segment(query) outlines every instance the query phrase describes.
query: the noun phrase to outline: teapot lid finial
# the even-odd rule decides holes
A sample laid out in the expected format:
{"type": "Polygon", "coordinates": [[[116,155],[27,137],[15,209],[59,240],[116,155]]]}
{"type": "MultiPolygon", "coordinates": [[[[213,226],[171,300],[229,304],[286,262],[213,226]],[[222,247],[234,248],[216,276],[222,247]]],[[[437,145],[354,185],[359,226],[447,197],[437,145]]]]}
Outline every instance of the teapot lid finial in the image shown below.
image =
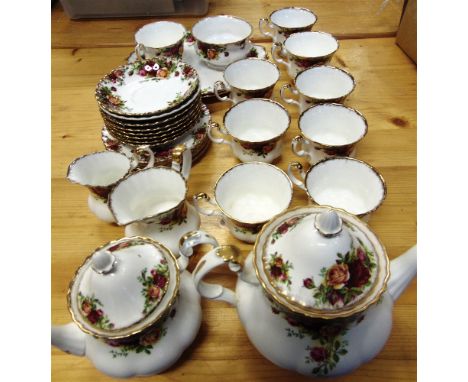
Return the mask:
{"type": "Polygon", "coordinates": [[[338,235],[342,230],[342,220],[336,212],[337,211],[330,210],[329,211],[325,211],[316,215],[315,222],[315,227],[319,233],[326,237],[332,237],[338,235]]]}
{"type": "Polygon", "coordinates": [[[101,250],[94,253],[92,257],[92,269],[96,272],[100,274],[107,274],[111,272],[114,268],[116,261],[115,256],[110,252],[106,250],[101,250]]]}

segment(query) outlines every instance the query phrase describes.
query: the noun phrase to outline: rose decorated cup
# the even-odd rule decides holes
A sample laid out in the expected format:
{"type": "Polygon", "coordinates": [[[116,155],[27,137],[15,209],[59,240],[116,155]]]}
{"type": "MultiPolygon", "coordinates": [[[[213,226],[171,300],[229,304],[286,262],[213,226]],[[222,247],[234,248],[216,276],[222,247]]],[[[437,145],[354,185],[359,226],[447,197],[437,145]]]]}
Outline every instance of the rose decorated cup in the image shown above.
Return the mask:
{"type": "Polygon", "coordinates": [[[238,17],[226,15],[220,15],[205,18],[197,22],[192,29],[192,34],[196,41],[196,52],[204,63],[210,67],[217,70],[224,70],[226,66],[235,61],[245,58],[253,47],[249,39],[253,31],[252,26],[246,21],[238,17]]]}
{"type": "Polygon", "coordinates": [[[309,9],[296,7],[287,7],[273,11],[268,18],[261,18],[259,21],[259,30],[263,35],[271,38],[275,42],[283,43],[291,34],[299,32],[310,31],[317,20],[317,16],[311,11],[309,9]],[[266,26],[272,30],[270,31],[266,30],[266,26]]]}
{"type": "Polygon", "coordinates": [[[149,237],[162,243],[172,251],[177,251],[178,241],[183,234],[199,227],[200,221],[199,216],[192,206],[187,203],[186,198],[188,190],[187,181],[191,167],[192,158],[190,149],[185,149],[184,145],[179,145],[172,151],[172,168],[162,167],[153,167],[130,175],[118,182],[109,196],[109,206],[118,225],[125,225],[125,236],[140,236],[149,237]]]}
{"type": "Polygon", "coordinates": [[[369,220],[370,214],[378,209],[385,199],[387,190],[385,182],[381,174],[374,168],[368,164],[358,159],[346,157],[331,157],[318,162],[305,171],[299,162],[291,162],[288,168],[288,175],[294,184],[305,191],[312,202],[321,205],[330,206],[343,209],[359,217],[365,221],[369,220]],[[302,179],[296,178],[293,173],[294,169],[298,170],[302,179]]]}
{"type": "Polygon", "coordinates": [[[216,81],[213,86],[215,95],[220,101],[227,101],[235,104],[243,100],[253,98],[270,98],[273,92],[274,87],[280,77],[280,73],[276,65],[264,59],[252,58],[247,58],[234,62],[227,66],[224,72],[224,81],[216,81]],[[230,92],[230,96],[220,96],[220,90],[223,93],[230,92]]]}
{"type": "Polygon", "coordinates": [[[282,139],[290,124],[290,117],[288,111],[279,103],[268,99],[256,98],[242,101],[231,107],[224,115],[224,129],[218,123],[212,123],[208,128],[207,132],[209,137],[214,143],[230,145],[234,155],[242,162],[258,161],[271,163],[281,155],[283,144],[282,139]],[[220,133],[227,135],[231,139],[218,138],[213,135],[213,128],[216,127],[220,133]]]}
{"type": "Polygon", "coordinates": [[[266,222],[277,214],[282,212],[288,208],[291,202],[293,193],[291,181],[283,171],[274,165],[261,162],[240,163],[226,171],[217,181],[214,188],[214,200],[205,193],[199,193],[193,197],[194,204],[197,211],[206,216],[219,216],[221,225],[226,226],[232,235],[238,239],[250,243],[254,243],[257,234],[266,222]],[[210,209],[204,208],[200,204],[202,200],[218,208],[210,209]]]}
{"type": "Polygon", "coordinates": [[[314,66],[299,73],[294,80],[295,85],[287,84],[283,85],[280,90],[280,96],[285,103],[297,105],[301,113],[312,104],[319,103],[342,103],[345,99],[355,88],[355,80],[349,73],[337,67],[321,65],[322,66],[314,66]],[[298,100],[286,97],[285,92],[288,88],[293,94],[298,96],[298,100]]]}
{"type": "Polygon", "coordinates": [[[280,64],[284,65],[287,69],[289,75],[293,80],[298,73],[314,65],[318,65],[327,64],[337,50],[339,46],[338,42],[331,34],[323,32],[310,32],[304,32],[296,33],[287,38],[283,44],[279,43],[273,43],[271,51],[273,60],[280,64]],[[285,53],[286,59],[279,57],[278,52],[285,53]]]}
{"type": "Polygon", "coordinates": [[[115,220],[108,206],[108,196],[119,180],[131,173],[138,170],[140,163],[147,162],[145,168],[149,168],[154,166],[154,154],[148,147],[140,147],[129,153],[129,156],[121,152],[109,151],[94,152],[80,157],[73,160],[68,168],[67,175],[68,180],[74,183],[79,184],[88,188],[90,192],[88,199],[88,205],[91,211],[100,219],[106,222],[113,223],[115,220]]]}
{"type": "Polygon", "coordinates": [[[305,110],[299,117],[298,124],[301,135],[296,136],[292,141],[292,151],[297,155],[301,157],[306,157],[310,164],[314,164],[322,159],[334,156],[343,156],[354,157],[356,153],[356,144],[363,139],[367,132],[368,128],[367,122],[364,116],[356,110],[340,104],[330,103],[325,104],[317,104],[305,110]]]}
{"type": "Polygon", "coordinates": [[[181,59],[182,57],[184,46],[184,39],[186,32],[185,28],[181,24],[169,21],[159,21],[145,25],[136,32],[135,37],[136,44],[135,53],[138,60],[158,58],[169,58],[181,59]]]}

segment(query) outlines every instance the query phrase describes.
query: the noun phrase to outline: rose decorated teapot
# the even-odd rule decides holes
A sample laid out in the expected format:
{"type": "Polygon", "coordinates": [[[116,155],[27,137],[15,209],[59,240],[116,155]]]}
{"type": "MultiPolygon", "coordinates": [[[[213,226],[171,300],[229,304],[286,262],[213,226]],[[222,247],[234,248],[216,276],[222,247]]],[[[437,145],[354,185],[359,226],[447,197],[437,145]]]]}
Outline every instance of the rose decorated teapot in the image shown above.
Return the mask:
{"type": "Polygon", "coordinates": [[[199,295],[194,286],[191,275],[184,269],[188,263],[188,258],[176,258],[164,245],[149,238],[135,236],[123,238],[106,244],[95,250],[79,268],[70,284],[67,297],[69,310],[74,322],[60,326],[52,326],[52,345],[74,355],[88,357],[97,369],[113,377],[125,378],[137,375],[147,375],[160,373],[172,365],[192,342],[198,333],[202,316],[199,295]]]}
{"type": "MultiPolygon", "coordinates": [[[[393,304],[416,274],[416,246],[394,260],[390,261],[382,244],[374,232],[361,220],[343,210],[316,205],[290,209],[274,217],[259,233],[253,249],[244,262],[236,247],[214,245],[213,249],[203,256],[193,272],[193,280],[198,291],[205,298],[224,301],[236,306],[238,314],[250,340],[261,354],[278,366],[310,377],[335,376],[346,374],[372,359],[381,351],[391,333],[393,304]],[[221,286],[201,281],[211,270],[226,263],[238,276],[235,292],[221,286]]],[[[215,242],[214,238],[204,231],[189,232],[181,242],[179,253],[190,257],[195,245],[215,242]]]]}

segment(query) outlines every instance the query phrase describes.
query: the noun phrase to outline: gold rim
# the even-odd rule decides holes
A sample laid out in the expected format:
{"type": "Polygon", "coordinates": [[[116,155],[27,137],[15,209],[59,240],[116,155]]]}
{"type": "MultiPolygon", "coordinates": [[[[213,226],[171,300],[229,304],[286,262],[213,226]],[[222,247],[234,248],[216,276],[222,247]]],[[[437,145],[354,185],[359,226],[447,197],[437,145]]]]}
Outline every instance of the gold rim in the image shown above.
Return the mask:
{"type": "Polygon", "coordinates": [[[227,65],[223,73],[223,77],[225,81],[228,85],[234,89],[237,89],[243,92],[248,94],[249,93],[265,91],[265,92],[269,89],[275,86],[275,85],[278,81],[280,77],[280,71],[277,65],[273,63],[268,60],[256,57],[247,57],[249,58],[245,58],[237,60],[227,65]],[[226,78],[226,73],[229,67],[237,63],[244,61],[262,61],[267,63],[271,65],[276,69],[277,77],[275,81],[271,84],[263,88],[255,89],[254,90],[250,89],[243,89],[232,85],[226,78]]]}
{"type": "Polygon", "coordinates": [[[201,43],[213,46],[218,46],[223,47],[232,44],[237,44],[242,42],[250,38],[253,32],[253,28],[251,24],[249,22],[242,18],[236,16],[220,14],[221,15],[218,15],[206,17],[202,19],[195,23],[192,27],[192,35],[195,39],[196,40],[201,42],[201,43]],[[200,23],[206,20],[210,19],[214,19],[216,18],[228,18],[240,20],[248,25],[250,29],[250,33],[246,37],[236,41],[221,44],[217,43],[210,43],[206,42],[201,39],[196,37],[193,31],[196,26],[200,23]]]}
{"type": "Polygon", "coordinates": [[[240,163],[232,167],[223,173],[217,180],[214,186],[213,191],[213,198],[217,206],[226,217],[237,223],[242,224],[256,225],[265,223],[272,219],[277,215],[282,213],[289,208],[293,198],[293,186],[291,181],[287,174],[280,168],[269,163],[256,161],[252,161],[250,162],[240,163]],[[286,207],[280,212],[267,220],[254,222],[243,222],[235,218],[225,211],[220,205],[217,200],[216,195],[216,191],[218,184],[224,176],[238,167],[246,165],[252,165],[269,166],[273,168],[283,175],[287,179],[290,189],[290,199],[286,207]]]}
{"type": "Polygon", "coordinates": [[[145,220],[151,219],[161,214],[166,214],[174,211],[181,207],[182,204],[185,203],[188,193],[188,184],[186,179],[182,175],[182,174],[175,170],[164,166],[154,166],[154,167],[143,169],[133,174],[130,174],[119,180],[115,185],[112,191],[109,195],[108,200],[108,205],[110,210],[116,221],[119,226],[125,225],[129,225],[137,222],[141,222],[145,220]],[[149,215],[142,218],[132,220],[128,222],[122,224],[118,223],[117,215],[115,214],[112,201],[112,197],[113,193],[118,186],[122,183],[126,181],[132,176],[139,176],[144,173],[149,171],[153,171],[156,170],[163,170],[173,172],[179,175],[183,181],[185,186],[185,193],[183,199],[175,206],[165,211],[161,211],[155,214],[149,215]]]}
{"type": "Polygon", "coordinates": [[[167,20],[160,20],[160,21],[156,21],[152,23],[146,24],[139,28],[135,34],[135,42],[138,44],[143,46],[147,48],[158,50],[163,50],[171,48],[178,45],[182,42],[183,43],[185,39],[185,35],[187,31],[185,27],[182,24],[175,22],[167,20]],[[169,23],[177,25],[181,27],[182,27],[183,32],[182,33],[182,37],[176,42],[172,44],[159,47],[151,47],[137,41],[136,35],[145,28],[153,24],[156,24],[162,22],[167,23],[169,23]]]}
{"type": "MultiPolygon", "coordinates": [[[[278,296],[270,291],[261,276],[256,262],[258,247],[260,239],[264,236],[267,229],[269,228],[281,218],[285,215],[291,212],[310,207],[300,206],[286,210],[282,213],[277,215],[263,226],[261,230],[258,234],[254,246],[252,260],[256,276],[265,293],[275,301],[279,305],[285,309],[294,313],[310,318],[316,318],[328,320],[332,319],[348,317],[361,312],[365,310],[378,301],[387,288],[387,284],[390,276],[390,261],[387,254],[386,249],[372,229],[370,228],[368,224],[346,211],[342,209],[329,206],[319,206],[326,208],[339,211],[352,220],[355,218],[359,219],[358,222],[363,225],[367,232],[371,232],[382,251],[382,257],[385,261],[385,275],[382,282],[382,286],[374,298],[370,299],[367,303],[347,311],[343,311],[333,314],[334,313],[318,314],[309,312],[304,309],[291,304],[287,301],[281,301],[278,296]]],[[[263,265],[263,249],[261,252],[262,257],[261,262],[263,265]]]]}
{"type": "Polygon", "coordinates": [[[309,68],[297,74],[294,80],[294,84],[297,91],[303,96],[307,99],[312,101],[315,100],[320,100],[324,101],[331,100],[343,99],[353,92],[356,86],[355,78],[347,71],[341,68],[329,65],[314,65],[309,68]],[[317,68],[328,68],[340,71],[346,75],[351,79],[353,85],[351,89],[346,93],[337,97],[327,98],[318,98],[311,96],[306,95],[299,90],[297,86],[297,79],[302,75],[307,72],[317,68]]]}
{"type": "Polygon", "coordinates": [[[283,44],[284,47],[291,56],[295,58],[304,59],[325,59],[330,57],[334,55],[339,48],[340,47],[339,42],[334,36],[329,33],[320,31],[304,31],[302,32],[298,32],[293,34],[287,38],[283,44]],[[303,34],[311,34],[309,33],[316,34],[320,34],[325,35],[330,37],[335,41],[337,45],[335,49],[331,52],[324,55],[314,56],[303,56],[297,55],[291,52],[286,46],[287,41],[291,38],[298,35],[303,34]]]}
{"type": "Polygon", "coordinates": [[[155,324],[168,312],[175,302],[180,285],[180,268],[176,258],[172,252],[165,245],[150,238],[141,236],[135,236],[128,238],[123,238],[111,241],[95,249],[92,254],[87,257],[82,264],[76,271],[69,285],[67,293],[67,306],[73,320],[82,331],[95,337],[96,337],[108,340],[114,340],[128,338],[143,332],[144,331],[155,324]],[[158,248],[165,252],[172,261],[175,269],[175,284],[173,293],[170,297],[166,305],[160,313],[152,320],[137,330],[127,333],[135,324],[125,329],[123,334],[118,334],[114,335],[110,334],[103,334],[92,330],[84,326],[76,316],[72,306],[72,289],[74,288],[76,280],[80,272],[90,261],[94,253],[104,248],[114,245],[125,240],[141,240],[158,248]]]}
{"type": "Polygon", "coordinates": [[[286,7],[275,10],[271,12],[268,18],[270,22],[278,28],[283,31],[292,31],[312,27],[318,20],[318,18],[316,14],[310,10],[306,8],[302,7],[296,7],[292,6],[290,7],[286,7]],[[272,21],[271,20],[271,16],[272,17],[274,13],[284,10],[288,10],[289,9],[300,10],[305,11],[311,14],[315,17],[315,21],[310,24],[305,25],[307,26],[297,27],[284,27],[277,24],[272,21]]]}
{"type": "Polygon", "coordinates": [[[368,124],[367,120],[362,113],[355,109],[344,105],[339,103],[318,103],[308,108],[301,113],[298,119],[298,127],[300,131],[302,136],[313,143],[314,143],[323,147],[330,148],[338,148],[342,147],[349,146],[356,144],[360,141],[367,135],[368,129],[368,124]],[[334,145],[326,144],[318,142],[306,135],[301,127],[301,120],[304,115],[310,110],[317,107],[323,107],[325,106],[331,106],[336,107],[345,108],[354,113],[358,115],[363,121],[365,126],[363,134],[356,140],[350,143],[339,145],[334,145]]]}
{"type": "Polygon", "coordinates": [[[240,142],[246,143],[259,144],[267,143],[280,138],[286,133],[290,126],[291,122],[291,117],[289,113],[285,107],[278,102],[267,98],[256,98],[250,99],[243,100],[234,105],[228,109],[225,113],[223,117],[223,124],[229,135],[230,135],[234,138],[240,142]],[[246,102],[268,102],[274,104],[282,109],[286,114],[288,118],[288,122],[286,127],[280,134],[266,140],[262,141],[247,141],[239,138],[230,131],[226,124],[226,118],[231,111],[240,105],[246,102]]]}
{"type": "MultiPolygon", "coordinates": [[[[352,214],[344,209],[342,210],[349,214],[354,215],[360,218],[371,213],[376,211],[382,204],[386,198],[387,192],[387,188],[386,183],[383,177],[378,170],[371,165],[361,160],[355,158],[349,157],[330,157],[321,160],[313,165],[308,169],[304,178],[304,184],[305,190],[308,196],[313,203],[320,205],[311,195],[308,189],[307,184],[307,180],[310,174],[315,167],[329,161],[342,160],[347,160],[354,161],[360,163],[368,168],[373,171],[380,181],[383,189],[383,193],[382,197],[379,202],[375,207],[368,211],[363,213],[357,214],[352,214]]],[[[339,209],[341,208],[335,207],[331,207],[335,209],[339,209]]]]}

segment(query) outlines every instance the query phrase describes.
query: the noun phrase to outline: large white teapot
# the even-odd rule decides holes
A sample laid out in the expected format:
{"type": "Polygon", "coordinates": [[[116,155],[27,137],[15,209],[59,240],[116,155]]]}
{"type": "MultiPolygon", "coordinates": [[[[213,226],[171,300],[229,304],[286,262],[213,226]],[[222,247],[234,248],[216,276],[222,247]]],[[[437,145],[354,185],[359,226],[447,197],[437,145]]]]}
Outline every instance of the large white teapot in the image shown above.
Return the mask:
{"type": "Polygon", "coordinates": [[[68,306],[74,322],[65,325],[52,327],[52,345],[72,354],[88,357],[97,369],[111,376],[120,378],[160,373],[172,365],[195,338],[201,323],[201,314],[200,298],[194,286],[190,273],[184,270],[188,262],[186,258],[176,259],[169,249],[160,243],[144,237],[133,237],[121,239],[105,244],[88,257],[77,271],[68,290],[68,306]]]}
{"type": "MultiPolygon", "coordinates": [[[[268,359],[280,367],[292,370],[310,377],[342,375],[351,372],[362,364],[371,360],[381,351],[391,333],[393,304],[416,274],[416,246],[390,263],[383,246],[373,231],[360,219],[342,210],[320,206],[308,206],[288,210],[272,219],[259,233],[253,250],[242,265],[242,258],[234,246],[216,246],[202,258],[193,272],[194,283],[201,295],[206,298],[225,301],[237,307],[238,313],[249,338],[256,348],[268,359]],[[226,262],[231,269],[239,275],[235,292],[221,286],[202,282],[203,277],[214,268],[226,262]]],[[[181,242],[180,253],[190,257],[194,246],[203,243],[213,243],[214,238],[203,231],[192,231],[181,242]]]]}

